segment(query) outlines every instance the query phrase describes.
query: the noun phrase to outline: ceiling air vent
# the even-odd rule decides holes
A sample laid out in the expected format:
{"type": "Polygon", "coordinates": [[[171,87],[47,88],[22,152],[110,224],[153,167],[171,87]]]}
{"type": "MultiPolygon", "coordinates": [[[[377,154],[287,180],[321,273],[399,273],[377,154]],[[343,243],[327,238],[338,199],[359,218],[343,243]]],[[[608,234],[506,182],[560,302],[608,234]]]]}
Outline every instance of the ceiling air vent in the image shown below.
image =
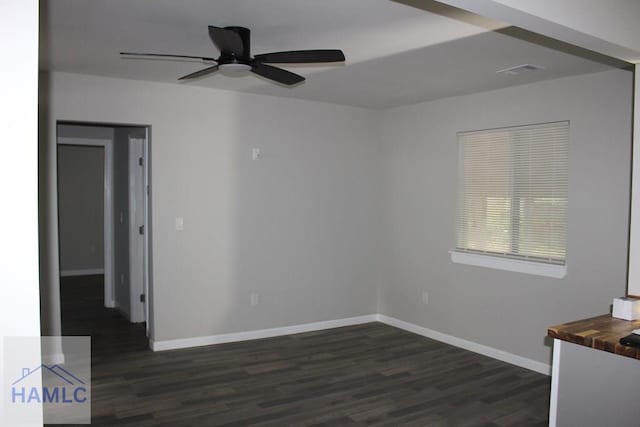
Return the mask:
{"type": "Polygon", "coordinates": [[[496,71],[497,74],[509,75],[512,76],[524,74],[545,69],[545,67],[537,65],[529,64],[520,65],[496,71]]]}

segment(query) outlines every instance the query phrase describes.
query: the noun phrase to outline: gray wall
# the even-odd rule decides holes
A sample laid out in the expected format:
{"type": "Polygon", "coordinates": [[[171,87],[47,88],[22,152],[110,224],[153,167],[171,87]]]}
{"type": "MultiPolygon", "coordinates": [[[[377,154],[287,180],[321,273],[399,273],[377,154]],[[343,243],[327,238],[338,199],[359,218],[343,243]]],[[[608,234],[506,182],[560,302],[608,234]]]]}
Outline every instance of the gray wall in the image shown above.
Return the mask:
{"type": "Polygon", "coordinates": [[[129,165],[128,146],[128,128],[115,128],[114,133],[114,141],[113,148],[114,162],[113,191],[114,227],[113,231],[114,247],[114,285],[115,305],[128,317],[130,316],[129,267],[129,188],[128,169],[129,165]]]}
{"type": "Polygon", "coordinates": [[[572,77],[393,109],[385,112],[381,121],[381,131],[385,141],[384,216],[386,220],[379,306],[381,313],[448,334],[546,363],[550,362],[550,346],[545,342],[546,328],[551,325],[606,313],[613,297],[625,295],[630,166],[631,72],[615,70],[602,73],[572,77]],[[448,251],[454,247],[457,158],[456,132],[561,120],[570,120],[568,245],[567,258],[568,275],[562,280],[451,263],[448,251]],[[421,302],[422,291],[430,293],[428,306],[421,302]]]}
{"type": "Polygon", "coordinates": [[[73,270],[104,269],[104,147],[61,145],[58,148],[58,181],[60,244],[60,268],[62,272],[73,270]]]}
{"type": "Polygon", "coordinates": [[[605,313],[614,296],[624,294],[625,284],[630,150],[631,74],[623,71],[610,71],[381,111],[175,85],[58,73],[51,74],[46,113],[52,130],[57,119],[150,124],[152,133],[154,324],[153,339],[166,340],[289,325],[379,312],[422,326],[545,363],[550,361],[544,333],[549,325],[605,313]],[[568,255],[568,275],[561,280],[450,263],[448,251],[453,248],[457,158],[456,131],[559,120],[571,120],[568,255]],[[260,304],[251,308],[248,298],[253,291],[260,294],[260,304]],[[251,148],[261,148],[262,160],[251,161],[251,148]],[[175,230],[175,217],[184,217],[184,231],[175,230]],[[422,291],[429,291],[429,305],[421,304],[422,291]]]}
{"type": "Polygon", "coordinates": [[[158,341],[298,324],[374,313],[376,309],[377,247],[380,208],[378,202],[379,142],[373,125],[377,116],[369,110],[305,101],[245,94],[185,85],[165,84],[58,73],[43,78],[51,83],[46,102],[50,130],[57,120],[150,124],[152,135],[153,286],[154,326],[151,337],[158,341]],[[262,160],[251,160],[252,147],[262,149],[262,160]],[[184,231],[175,230],[175,217],[184,217],[184,231]],[[250,306],[250,293],[259,292],[259,305],[250,306]]]}
{"type": "Polygon", "coordinates": [[[112,127],[104,126],[95,126],[75,124],[61,124],[57,126],[57,136],[63,138],[86,139],[113,140],[114,135],[114,131],[112,127]]]}

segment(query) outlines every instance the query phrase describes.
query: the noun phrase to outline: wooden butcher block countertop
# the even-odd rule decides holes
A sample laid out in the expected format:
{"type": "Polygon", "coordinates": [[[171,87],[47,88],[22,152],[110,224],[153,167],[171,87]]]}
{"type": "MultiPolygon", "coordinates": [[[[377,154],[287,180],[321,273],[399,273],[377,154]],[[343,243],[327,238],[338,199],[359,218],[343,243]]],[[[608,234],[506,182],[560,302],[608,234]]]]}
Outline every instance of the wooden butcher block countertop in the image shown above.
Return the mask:
{"type": "Polygon", "coordinates": [[[614,318],[610,315],[603,315],[587,319],[571,322],[555,326],[548,328],[548,336],[572,343],[636,359],[640,359],[640,348],[629,347],[619,344],[619,339],[627,335],[631,334],[633,330],[640,328],[640,320],[632,321],[628,321],[614,318]]]}

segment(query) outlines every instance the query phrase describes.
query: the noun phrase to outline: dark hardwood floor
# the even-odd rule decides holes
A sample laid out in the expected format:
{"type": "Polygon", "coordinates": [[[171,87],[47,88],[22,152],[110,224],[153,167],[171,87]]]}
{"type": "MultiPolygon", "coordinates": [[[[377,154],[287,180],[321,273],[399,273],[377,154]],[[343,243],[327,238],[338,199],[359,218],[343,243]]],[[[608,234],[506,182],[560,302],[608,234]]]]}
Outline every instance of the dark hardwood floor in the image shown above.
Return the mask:
{"type": "Polygon", "coordinates": [[[536,373],[444,344],[379,323],[375,323],[252,341],[154,353],[149,351],[143,325],[131,325],[116,312],[102,307],[102,276],[63,278],[62,285],[63,333],[67,335],[92,335],[92,424],[107,426],[362,426],[547,426],[550,378],[536,373]]]}

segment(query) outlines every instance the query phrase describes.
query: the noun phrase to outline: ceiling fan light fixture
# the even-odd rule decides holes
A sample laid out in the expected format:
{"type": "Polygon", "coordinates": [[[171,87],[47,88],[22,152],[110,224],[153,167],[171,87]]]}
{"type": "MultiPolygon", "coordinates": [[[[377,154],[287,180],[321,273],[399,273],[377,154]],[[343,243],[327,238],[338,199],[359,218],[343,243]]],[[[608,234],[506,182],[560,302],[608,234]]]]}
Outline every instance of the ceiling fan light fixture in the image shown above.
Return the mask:
{"type": "Polygon", "coordinates": [[[220,64],[219,69],[222,74],[230,76],[234,76],[243,74],[251,70],[252,68],[250,65],[242,63],[227,63],[225,64],[220,64]]]}
{"type": "Polygon", "coordinates": [[[279,84],[290,87],[297,85],[305,81],[304,77],[287,70],[268,64],[306,64],[344,62],[345,58],[344,53],[338,49],[323,49],[288,51],[265,53],[252,57],[250,47],[250,29],[243,27],[233,26],[222,28],[208,25],[209,36],[214,45],[220,51],[220,56],[216,59],[209,57],[156,53],[121,52],[121,55],[129,57],[144,57],[151,56],[156,58],[175,59],[197,59],[207,63],[209,67],[196,71],[181,77],[177,80],[182,81],[204,77],[219,71],[228,76],[244,76],[252,73],[279,84]]]}

